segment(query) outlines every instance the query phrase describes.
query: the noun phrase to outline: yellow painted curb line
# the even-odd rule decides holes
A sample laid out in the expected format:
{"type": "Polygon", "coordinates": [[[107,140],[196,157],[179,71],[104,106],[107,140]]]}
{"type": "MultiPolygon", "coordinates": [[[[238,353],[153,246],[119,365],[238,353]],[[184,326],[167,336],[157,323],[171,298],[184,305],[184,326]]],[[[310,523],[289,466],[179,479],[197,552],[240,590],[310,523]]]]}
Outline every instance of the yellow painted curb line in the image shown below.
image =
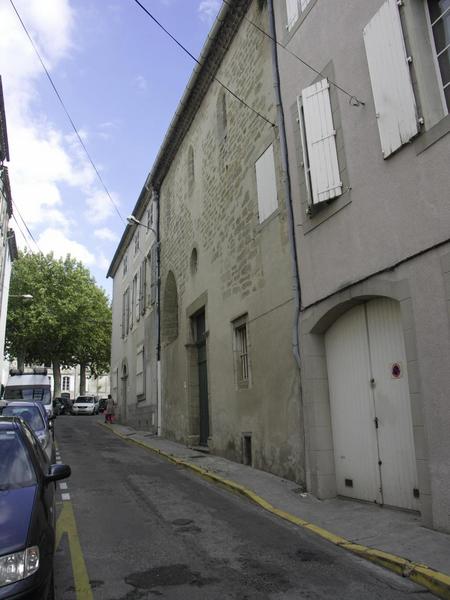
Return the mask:
{"type": "Polygon", "coordinates": [[[69,545],[76,596],[77,600],[93,600],[93,595],[87,570],[83,555],[79,538],[74,513],[71,501],[63,501],[63,506],[60,514],[57,520],[55,548],[58,548],[65,533],[68,537],[69,545]]]}
{"type": "Polygon", "coordinates": [[[206,469],[155,448],[143,442],[124,435],[104,423],[98,424],[109,430],[122,439],[133,443],[159,455],[178,465],[185,467],[214,482],[222,485],[246,497],[269,512],[293,524],[303,528],[340,547],[360,557],[368,560],[416,583],[426,588],[437,596],[445,600],[450,600],[450,576],[435,570],[423,564],[413,562],[393,554],[351,542],[320,527],[275,507],[251,490],[231,480],[226,479],[206,469]]]}

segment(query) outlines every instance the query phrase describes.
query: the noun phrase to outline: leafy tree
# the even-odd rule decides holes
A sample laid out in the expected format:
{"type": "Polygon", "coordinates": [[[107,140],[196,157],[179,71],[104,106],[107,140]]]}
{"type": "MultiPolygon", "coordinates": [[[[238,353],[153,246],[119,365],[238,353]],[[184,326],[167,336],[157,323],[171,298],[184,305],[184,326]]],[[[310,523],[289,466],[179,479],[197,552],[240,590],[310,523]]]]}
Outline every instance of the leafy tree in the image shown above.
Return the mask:
{"type": "Polygon", "coordinates": [[[111,312],[107,296],[95,283],[88,270],[78,261],[68,255],[65,259],[57,259],[51,254],[46,255],[23,252],[13,264],[11,277],[10,300],[8,311],[6,337],[6,348],[9,355],[17,358],[20,366],[25,362],[44,364],[52,363],[55,388],[55,395],[59,395],[61,378],[60,371],[61,366],[73,366],[79,363],[82,357],[85,366],[89,366],[94,373],[108,370],[109,345],[111,333],[111,312]],[[19,297],[24,294],[32,294],[33,299],[28,302],[19,297]]]}

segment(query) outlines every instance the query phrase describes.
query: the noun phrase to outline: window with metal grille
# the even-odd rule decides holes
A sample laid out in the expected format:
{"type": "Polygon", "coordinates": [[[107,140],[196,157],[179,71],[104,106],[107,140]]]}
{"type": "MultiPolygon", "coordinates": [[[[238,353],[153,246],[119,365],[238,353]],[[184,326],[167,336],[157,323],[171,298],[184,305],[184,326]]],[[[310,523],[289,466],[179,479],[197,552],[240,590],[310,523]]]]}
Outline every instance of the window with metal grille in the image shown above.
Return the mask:
{"type": "Polygon", "coordinates": [[[246,315],[233,322],[234,336],[235,368],[236,372],[236,379],[238,387],[248,387],[250,379],[249,347],[248,338],[248,316],[246,315]]]}
{"type": "Polygon", "coordinates": [[[63,376],[62,379],[62,391],[70,391],[70,377],[68,376],[63,376]]]}
{"type": "Polygon", "coordinates": [[[447,113],[450,111],[450,4],[448,0],[427,0],[431,31],[431,35],[435,52],[435,56],[442,86],[442,97],[447,113]]]}

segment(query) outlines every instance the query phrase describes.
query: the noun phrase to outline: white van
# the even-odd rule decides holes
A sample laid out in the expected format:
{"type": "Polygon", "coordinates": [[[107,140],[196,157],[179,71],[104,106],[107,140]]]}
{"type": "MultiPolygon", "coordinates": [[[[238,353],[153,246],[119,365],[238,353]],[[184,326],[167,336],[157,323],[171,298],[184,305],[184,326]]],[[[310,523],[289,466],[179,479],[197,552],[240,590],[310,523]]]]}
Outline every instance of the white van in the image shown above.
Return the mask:
{"type": "Polygon", "coordinates": [[[3,399],[5,402],[14,401],[37,401],[42,402],[46,410],[48,418],[53,416],[52,394],[51,391],[50,379],[47,373],[47,369],[42,367],[35,367],[33,371],[25,373],[17,369],[11,369],[10,374],[4,392],[3,399]]]}

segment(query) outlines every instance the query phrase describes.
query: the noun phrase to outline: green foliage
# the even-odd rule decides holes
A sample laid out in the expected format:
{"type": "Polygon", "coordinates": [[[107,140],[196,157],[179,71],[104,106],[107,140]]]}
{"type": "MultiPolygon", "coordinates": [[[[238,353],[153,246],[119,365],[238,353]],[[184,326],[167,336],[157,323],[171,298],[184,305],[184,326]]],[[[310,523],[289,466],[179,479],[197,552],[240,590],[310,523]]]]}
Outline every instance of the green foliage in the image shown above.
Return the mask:
{"type": "Polygon", "coordinates": [[[26,362],[38,364],[56,362],[68,367],[83,362],[95,373],[107,372],[109,368],[111,329],[111,311],[106,293],[96,285],[88,270],[79,262],[68,255],[65,259],[57,259],[51,254],[46,255],[23,252],[13,264],[12,270],[6,334],[6,350],[11,357],[21,358],[26,362]],[[32,293],[33,299],[29,301],[14,297],[32,293]]]}

